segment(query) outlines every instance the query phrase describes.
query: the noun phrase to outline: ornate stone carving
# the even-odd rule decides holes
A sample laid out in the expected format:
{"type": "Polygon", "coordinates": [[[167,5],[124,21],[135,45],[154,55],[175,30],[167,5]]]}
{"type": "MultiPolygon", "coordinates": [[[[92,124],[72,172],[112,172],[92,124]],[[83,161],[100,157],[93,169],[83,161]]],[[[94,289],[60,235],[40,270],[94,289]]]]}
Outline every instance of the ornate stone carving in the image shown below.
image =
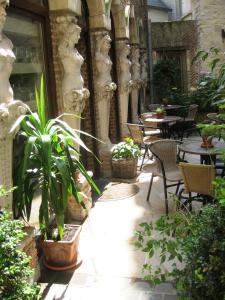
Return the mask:
{"type": "Polygon", "coordinates": [[[130,73],[131,67],[131,62],[128,57],[128,56],[130,53],[130,45],[124,40],[122,40],[117,42],[118,44],[118,57],[119,67],[118,65],[119,71],[119,75],[120,89],[121,93],[128,93],[130,92],[133,85],[133,81],[131,79],[131,71],[130,73]]]}
{"type": "Polygon", "coordinates": [[[140,60],[141,64],[141,76],[142,82],[144,89],[147,85],[148,78],[147,63],[147,53],[145,52],[143,52],[140,60]]]}
{"type": "Polygon", "coordinates": [[[59,29],[62,35],[59,44],[58,50],[61,61],[63,68],[62,90],[63,102],[66,111],[78,114],[82,113],[85,106],[85,101],[90,95],[89,90],[83,87],[84,82],[81,73],[81,67],[83,63],[84,59],[79,53],[75,46],[78,42],[80,37],[81,28],[76,24],[76,17],[67,16],[65,17],[58,17],[57,21],[59,24],[59,29]]]}
{"type": "Polygon", "coordinates": [[[134,89],[138,89],[140,88],[142,84],[141,75],[141,66],[139,62],[140,56],[140,52],[138,47],[134,46],[132,46],[131,51],[131,57],[132,65],[131,69],[132,79],[134,83],[134,89]]]}
{"type": "Polygon", "coordinates": [[[112,146],[108,135],[109,131],[110,104],[110,100],[112,99],[113,93],[117,88],[116,84],[112,82],[111,74],[112,62],[109,56],[109,52],[111,45],[111,40],[109,35],[105,33],[99,33],[96,37],[95,60],[97,74],[96,83],[96,91],[98,104],[100,128],[100,139],[105,143],[104,147],[108,149],[112,146]]]}
{"type": "MultiPolygon", "coordinates": [[[[18,117],[26,113],[27,107],[23,102],[18,100],[14,100],[13,93],[9,80],[11,74],[13,62],[15,61],[15,56],[12,50],[13,46],[12,42],[3,34],[3,30],[6,18],[6,7],[10,2],[6,0],[0,0],[0,185],[4,185],[9,189],[12,185],[12,140],[13,136],[9,134],[11,127],[18,117]]],[[[0,207],[4,206],[9,203],[11,199],[11,195],[1,198],[0,207]]]]}
{"type": "Polygon", "coordinates": [[[9,79],[10,76],[12,71],[12,65],[15,59],[15,56],[12,50],[13,46],[12,42],[3,34],[3,30],[6,18],[6,13],[5,9],[9,2],[10,1],[2,0],[0,2],[0,104],[3,103],[8,103],[12,101],[13,101],[13,91],[10,84],[9,79]]]}

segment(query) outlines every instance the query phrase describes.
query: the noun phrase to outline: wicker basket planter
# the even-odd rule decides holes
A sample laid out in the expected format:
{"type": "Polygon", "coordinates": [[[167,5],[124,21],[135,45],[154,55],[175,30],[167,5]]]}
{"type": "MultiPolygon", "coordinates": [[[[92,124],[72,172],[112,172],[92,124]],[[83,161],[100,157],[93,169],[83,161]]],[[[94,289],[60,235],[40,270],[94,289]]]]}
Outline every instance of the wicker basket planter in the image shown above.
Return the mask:
{"type": "Polygon", "coordinates": [[[119,159],[112,159],[112,176],[116,178],[120,178],[129,179],[134,178],[137,174],[137,166],[138,158],[134,158],[126,159],[121,158],[119,159]]]}

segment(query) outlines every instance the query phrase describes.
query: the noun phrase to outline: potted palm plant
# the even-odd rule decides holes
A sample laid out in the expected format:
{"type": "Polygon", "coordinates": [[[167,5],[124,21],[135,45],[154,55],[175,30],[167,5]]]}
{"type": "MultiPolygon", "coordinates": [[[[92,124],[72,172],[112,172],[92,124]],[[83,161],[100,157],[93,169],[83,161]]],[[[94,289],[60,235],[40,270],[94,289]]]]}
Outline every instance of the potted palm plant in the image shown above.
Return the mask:
{"type": "Polygon", "coordinates": [[[82,141],[79,135],[80,131],[73,129],[59,117],[54,119],[47,120],[45,111],[44,86],[42,77],[41,81],[40,94],[36,91],[37,112],[32,112],[19,118],[10,131],[12,132],[20,125],[20,129],[19,134],[23,136],[24,142],[24,152],[19,163],[14,182],[17,188],[14,192],[14,214],[15,218],[22,217],[29,221],[34,193],[41,192],[41,203],[39,213],[39,224],[42,237],[41,243],[43,248],[45,265],[50,268],[64,270],[74,267],[77,262],[77,250],[80,232],[81,228],[75,225],[64,225],[64,215],[68,202],[68,197],[72,195],[75,201],[84,207],[80,191],[74,175],[77,170],[84,176],[92,187],[99,193],[99,190],[79,159],[79,154],[75,145],[78,145],[89,151],[82,141]]]}
{"type": "Polygon", "coordinates": [[[210,124],[200,124],[197,126],[200,130],[201,129],[202,144],[201,145],[202,148],[211,148],[215,146],[212,143],[213,136],[214,137],[218,135],[218,130],[214,128],[216,127],[210,124]]]}
{"type": "Polygon", "coordinates": [[[134,144],[133,140],[131,138],[127,137],[128,138],[125,138],[124,142],[119,143],[113,147],[111,151],[112,159],[112,173],[113,177],[118,178],[122,178],[127,179],[134,178],[137,174],[137,166],[138,158],[141,154],[141,152],[138,146],[139,145],[134,144]]]}

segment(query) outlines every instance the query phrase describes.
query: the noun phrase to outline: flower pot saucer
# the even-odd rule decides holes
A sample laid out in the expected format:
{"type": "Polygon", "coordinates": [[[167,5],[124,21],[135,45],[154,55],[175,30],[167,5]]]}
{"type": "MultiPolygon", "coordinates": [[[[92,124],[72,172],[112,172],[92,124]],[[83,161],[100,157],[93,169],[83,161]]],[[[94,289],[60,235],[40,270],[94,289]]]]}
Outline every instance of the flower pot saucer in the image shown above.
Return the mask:
{"type": "Polygon", "coordinates": [[[48,264],[48,263],[45,258],[44,256],[43,260],[43,263],[45,267],[51,270],[60,271],[65,271],[73,269],[75,270],[80,267],[83,261],[81,257],[80,258],[79,254],[77,260],[73,263],[69,265],[65,266],[55,266],[48,264]]]}
{"type": "Polygon", "coordinates": [[[207,148],[205,149],[209,148],[213,148],[215,146],[213,144],[209,144],[207,145],[203,143],[201,144],[201,148],[207,148]]]}

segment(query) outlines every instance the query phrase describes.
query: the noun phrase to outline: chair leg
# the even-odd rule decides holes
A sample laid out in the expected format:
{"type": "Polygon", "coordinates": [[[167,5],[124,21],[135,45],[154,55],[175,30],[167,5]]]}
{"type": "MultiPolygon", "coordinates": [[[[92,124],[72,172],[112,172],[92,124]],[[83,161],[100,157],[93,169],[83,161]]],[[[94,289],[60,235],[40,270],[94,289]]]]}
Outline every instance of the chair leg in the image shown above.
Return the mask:
{"type": "Polygon", "coordinates": [[[189,193],[189,200],[188,198],[189,206],[189,210],[192,211],[192,195],[190,191],[189,193]]]}
{"type": "Polygon", "coordinates": [[[146,144],[145,146],[145,150],[142,161],[140,169],[141,172],[144,162],[144,160],[148,150],[148,146],[146,144]]]}
{"type": "Polygon", "coordinates": [[[150,195],[153,182],[154,177],[152,174],[151,178],[148,191],[147,197],[146,201],[149,202],[149,199],[150,195]]]}
{"type": "Polygon", "coordinates": [[[164,189],[165,203],[166,214],[168,215],[169,211],[168,205],[168,201],[167,190],[166,179],[163,179],[164,189]]]}
{"type": "Polygon", "coordinates": [[[178,195],[178,199],[177,203],[176,208],[178,211],[180,209],[182,204],[181,202],[182,196],[182,192],[183,194],[184,189],[181,189],[178,195]]]}
{"type": "Polygon", "coordinates": [[[176,191],[175,194],[178,195],[179,190],[181,183],[181,181],[179,181],[177,185],[176,191]]]}

